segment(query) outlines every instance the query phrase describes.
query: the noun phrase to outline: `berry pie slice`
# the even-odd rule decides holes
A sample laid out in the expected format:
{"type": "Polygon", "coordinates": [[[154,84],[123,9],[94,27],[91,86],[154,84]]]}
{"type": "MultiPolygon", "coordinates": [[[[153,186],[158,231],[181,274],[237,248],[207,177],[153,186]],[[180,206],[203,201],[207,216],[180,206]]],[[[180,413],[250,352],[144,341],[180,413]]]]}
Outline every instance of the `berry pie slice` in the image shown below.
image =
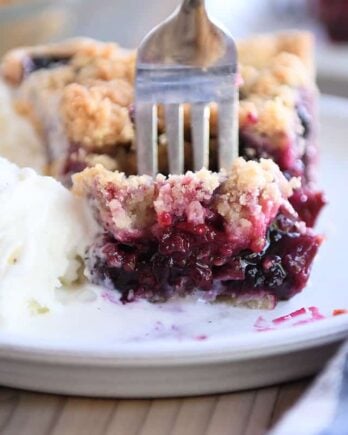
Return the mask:
{"type": "MultiPolygon", "coordinates": [[[[4,58],[1,67],[2,75],[14,90],[18,110],[29,115],[43,136],[47,146],[47,153],[51,174],[70,184],[71,175],[98,163],[110,170],[118,170],[130,175],[136,173],[136,152],[134,140],[133,86],[134,76],[135,53],[123,50],[115,44],[100,42],[88,39],[76,39],[55,44],[11,50],[4,58]]],[[[287,179],[301,177],[302,186],[294,191],[290,201],[301,217],[309,226],[313,225],[324,203],[323,194],[314,186],[317,158],[315,101],[317,96],[312,51],[312,38],[308,33],[296,32],[292,33],[259,36],[238,42],[241,80],[239,117],[240,125],[240,154],[247,160],[270,158],[277,163],[287,179]]],[[[167,174],[167,144],[163,126],[163,115],[160,113],[158,153],[161,173],[167,174]]],[[[216,170],[216,153],[217,115],[216,106],[211,106],[210,169],[216,170]]],[[[192,158],[189,123],[190,111],[186,108],[185,156],[186,170],[190,170],[192,158]]]]}
{"type": "Polygon", "coordinates": [[[85,170],[73,176],[73,189],[76,194],[85,197],[93,210],[101,229],[93,244],[88,249],[86,263],[90,278],[93,282],[120,292],[122,301],[129,302],[141,298],[154,302],[163,301],[176,296],[184,296],[194,293],[211,301],[225,299],[237,305],[244,305],[255,308],[272,308],[278,300],[288,299],[303,289],[307,282],[312,262],[321,243],[322,239],[302,222],[288,200],[301,181],[297,178],[287,179],[274,162],[268,159],[261,159],[259,163],[238,158],[234,163],[230,174],[212,172],[205,169],[195,173],[189,172],[183,175],[158,176],[154,179],[148,176],[127,176],[123,173],[110,171],[99,165],[85,170]]]}

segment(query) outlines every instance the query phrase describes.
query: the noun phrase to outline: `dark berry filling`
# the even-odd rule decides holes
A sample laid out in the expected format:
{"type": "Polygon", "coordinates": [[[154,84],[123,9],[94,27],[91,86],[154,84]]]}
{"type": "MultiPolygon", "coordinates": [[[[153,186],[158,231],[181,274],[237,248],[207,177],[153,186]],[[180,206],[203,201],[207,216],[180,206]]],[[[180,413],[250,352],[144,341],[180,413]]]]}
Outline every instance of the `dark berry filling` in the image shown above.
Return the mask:
{"type": "Polygon", "coordinates": [[[250,292],[253,288],[260,289],[275,295],[279,300],[288,299],[302,290],[308,281],[311,265],[314,258],[321,243],[321,237],[315,236],[310,232],[300,233],[294,220],[281,214],[279,214],[268,231],[266,248],[260,253],[244,253],[240,257],[245,264],[245,275],[242,282],[230,281],[226,287],[226,295],[232,290],[250,292]]]}
{"type": "Polygon", "coordinates": [[[312,261],[321,242],[321,238],[308,231],[304,233],[299,231],[297,222],[293,217],[279,214],[268,230],[266,245],[262,252],[256,253],[246,249],[242,251],[229,242],[220,218],[216,216],[212,217],[203,225],[193,226],[185,222],[178,222],[160,231],[149,240],[139,240],[133,243],[120,243],[109,234],[104,234],[89,252],[88,264],[94,281],[120,291],[124,302],[128,302],[138,298],[145,298],[151,301],[167,300],[170,296],[191,294],[195,289],[210,293],[214,297],[234,295],[241,295],[252,292],[269,293],[280,299],[287,299],[303,289],[307,282],[312,261]]]}
{"type": "Polygon", "coordinates": [[[297,190],[296,190],[289,200],[292,205],[299,215],[300,219],[304,221],[308,227],[313,227],[317,219],[321,210],[324,206],[326,204],[326,200],[323,192],[319,191],[312,190],[308,188],[302,188],[297,190]]]}
{"type": "Polygon", "coordinates": [[[71,56],[49,56],[35,56],[27,57],[23,63],[24,76],[26,77],[32,73],[39,70],[44,69],[51,69],[66,65],[71,60],[71,56]]]}

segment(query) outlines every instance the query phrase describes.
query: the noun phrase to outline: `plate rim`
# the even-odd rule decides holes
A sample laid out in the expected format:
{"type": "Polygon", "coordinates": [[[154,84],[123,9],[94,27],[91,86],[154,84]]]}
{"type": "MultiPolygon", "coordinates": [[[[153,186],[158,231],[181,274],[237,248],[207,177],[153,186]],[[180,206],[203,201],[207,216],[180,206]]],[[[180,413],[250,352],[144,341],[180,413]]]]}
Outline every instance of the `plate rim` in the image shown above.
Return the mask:
{"type": "Polygon", "coordinates": [[[239,342],[235,343],[230,339],[226,338],[203,341],[189,341],[181,343],[180,354],[173,355],[173,343],[160,343],[161,349],[157,348],[158,343],[153,347],[146,344],[137,344],[136,349],[133,343],[125,345],[120,345],[111,350],[94,350],[86,347],[76,350],[52,346],[12,344],[0,341],[0,358],[10,360],[38,362],[43,362],[56,365],[69,364],[75,365],[129,367],[160,366],[185,365],[226,362],[256,359],[262,357],[270,357],[286,353],[299,351],[333,343],[348,337],[348,314],[324,319],[308,324],[279,330],[247,333],[241,336],[248,342],[244,346],[239,342]],[[251,340],[255,343],[250,342],[249,338],[259,336],[261,333],[265,340],[251,340]],[[298,333],[301,329],[301,337],[299,340],[298,333]]]}

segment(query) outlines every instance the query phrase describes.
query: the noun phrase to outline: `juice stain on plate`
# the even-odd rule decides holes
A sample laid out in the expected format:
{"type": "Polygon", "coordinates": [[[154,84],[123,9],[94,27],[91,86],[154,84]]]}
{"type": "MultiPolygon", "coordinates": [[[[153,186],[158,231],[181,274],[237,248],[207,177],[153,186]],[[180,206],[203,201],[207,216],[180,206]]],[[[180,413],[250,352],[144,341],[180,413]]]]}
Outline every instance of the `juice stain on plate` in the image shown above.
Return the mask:
{"type": "Polygon", "coordinates": [[[321,320],[327,318],[323,314],[322,315],[317,307],[312,306],[307,308],[303,307],[288,314],[274,319],[270,321],[266,320],[263,316],[259,316],[254,324],[254,329],[258,332],[262,332],[279,329],[286,327],[293,326],[297,326],[306,324],[321,320]]]}

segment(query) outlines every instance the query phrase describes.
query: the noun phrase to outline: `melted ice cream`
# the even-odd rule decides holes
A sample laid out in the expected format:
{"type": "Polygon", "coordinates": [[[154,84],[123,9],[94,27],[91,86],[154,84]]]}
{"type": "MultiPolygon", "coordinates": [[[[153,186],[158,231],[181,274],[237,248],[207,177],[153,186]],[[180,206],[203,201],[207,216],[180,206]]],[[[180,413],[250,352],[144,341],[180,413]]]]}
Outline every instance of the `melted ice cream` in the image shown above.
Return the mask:
{"type": "Polygon", "coordinates": [[[70,285],[78,279],[83,270],[83,258],[85,251],[95,232],[95,224],[84,203],[52,178],[39,176],[32,169],[21,169],[0,157],[0,317],[3,322],[10,324],[18,322],[21,317],[31,312],[43,313],[59,309],[62,305],[56,297],[56,290],[65,284],[70,285]]]}

